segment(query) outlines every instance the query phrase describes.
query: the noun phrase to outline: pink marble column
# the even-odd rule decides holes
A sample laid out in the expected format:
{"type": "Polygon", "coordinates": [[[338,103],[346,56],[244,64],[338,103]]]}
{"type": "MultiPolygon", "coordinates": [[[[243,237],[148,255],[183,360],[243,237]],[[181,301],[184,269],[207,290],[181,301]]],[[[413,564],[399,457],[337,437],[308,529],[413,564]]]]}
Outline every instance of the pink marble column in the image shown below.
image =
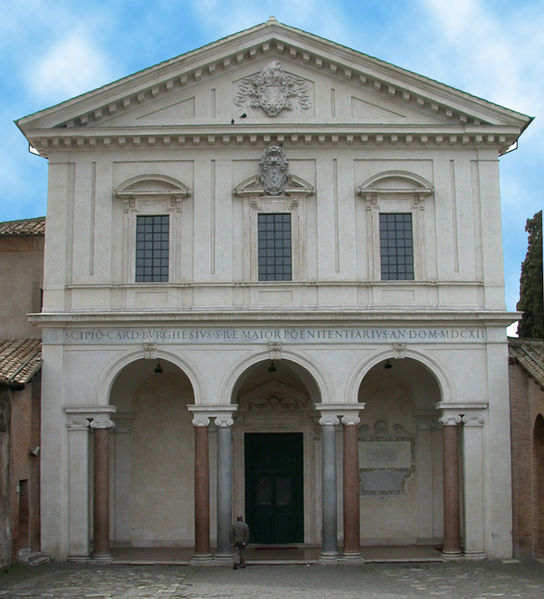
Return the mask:
{"type": "Polygon", "coordinates": [[[458,425],[461,421],[460,415],[447,415],[441,417],[443,440],[443,491],[444,513],[444,539],[443,556],[447,559],[457,559],[463,556],[460,545],[460,509],[459,504],[460,492],[459,488],[458,425]]]}
{"type": "Polygon", "coordinates": [[[360,540],[360,511],[359,488],[358,443],[358,433],[357,424],[361,421],[357,416],[345,415],[341,420],[344,426],[343,431],[343,514],[344,538],[343,557],[349,559],[361,559],[360,540]]]}
{"type": "Polygon", "coordinates": [[[209,457],[208,434],[209,417],[205,416],[195,415],[193,422],[195,437],[195,486],[194,491],[195,513],[195,551],[193,559],[200,560],[211,558],[210,541],[210,511],[209,488],[209,457]]]}
{"type": "Polygon", "coordinates": [[[94,419],[91,423],[91,427],[94,431],[94,482],[93,507],[94,541],[93,559],[100,561],[111,561],[109,531],[109,429],[114,425],[110,419],[94,419]]]}

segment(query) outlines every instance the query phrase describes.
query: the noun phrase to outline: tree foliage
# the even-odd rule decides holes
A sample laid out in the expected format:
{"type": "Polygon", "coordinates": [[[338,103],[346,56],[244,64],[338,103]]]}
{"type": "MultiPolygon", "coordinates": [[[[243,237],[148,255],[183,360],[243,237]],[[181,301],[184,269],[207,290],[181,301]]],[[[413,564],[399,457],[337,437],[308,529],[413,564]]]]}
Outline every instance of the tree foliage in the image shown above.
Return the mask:
{"type": "Polygon", "coordinates": [[[520,300],[517,305],[517,309],[524,312],[522,319],[518,326],[518,333],[519,337],[536,338],[544,338],[544,303],[543,280],[543,254],[542,231],[542,210],[527,220],[525,230],[529,233],[527,254],[522,266],[520,282],[520,300]]]}

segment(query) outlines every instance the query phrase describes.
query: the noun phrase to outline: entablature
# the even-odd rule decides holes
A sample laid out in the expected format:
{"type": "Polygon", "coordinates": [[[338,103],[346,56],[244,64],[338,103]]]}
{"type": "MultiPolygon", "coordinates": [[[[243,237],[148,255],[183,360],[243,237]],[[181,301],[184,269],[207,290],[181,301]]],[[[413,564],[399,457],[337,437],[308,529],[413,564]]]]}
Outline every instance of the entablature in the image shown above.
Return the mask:
{"type": "Polygon", "coordinates": [[[414,126],[384,125],[379,127],[364,125],[317,125],[283,124],[253,127],[211,126],[144,127],[132,128],[72,130],[44,129],[28,131],[27,137],[34,148],[44,157],[48,158],[52,153],[66,151],[87,151],[152,148],[193,147],[215,147],[255,145],[350,146],[414,146],[440,148],[471,147],[495,148],[498,154],[503,154],[516,140],[520,131],[513,127],[486,125],[475,127],[447,127],[430,125],[414,126]]]}

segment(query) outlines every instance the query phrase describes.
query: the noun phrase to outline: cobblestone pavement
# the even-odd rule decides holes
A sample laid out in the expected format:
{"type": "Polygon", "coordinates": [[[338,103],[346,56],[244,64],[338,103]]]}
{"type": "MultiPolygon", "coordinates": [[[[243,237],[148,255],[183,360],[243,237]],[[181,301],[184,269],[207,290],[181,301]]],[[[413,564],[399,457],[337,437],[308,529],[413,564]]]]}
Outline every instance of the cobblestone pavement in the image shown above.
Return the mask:
{"type": "Polygon", "coordinates": [[[534,560],[521,563],[483,562],[477,563],[367,564],[356,566],[251,566],[243,570],[234,571],[229,568],[217,568],[165,566],[100,566],[51,563],[36,568],[17,566],[0,576],[0,599],[38,598],[79,599],[225,599],[231,598],[242,599],[368,599],[397,597],[410,598],[421,597],[486,599],[496,597],[538,599],[544,598],[544,565],[534,560]]]}

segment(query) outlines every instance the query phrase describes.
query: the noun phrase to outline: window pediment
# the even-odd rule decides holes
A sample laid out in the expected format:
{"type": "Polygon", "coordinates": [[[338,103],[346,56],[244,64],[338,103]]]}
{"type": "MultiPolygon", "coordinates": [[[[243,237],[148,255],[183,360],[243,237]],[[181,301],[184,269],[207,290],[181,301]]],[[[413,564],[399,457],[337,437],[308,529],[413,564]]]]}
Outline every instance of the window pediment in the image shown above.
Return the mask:
{"type": "Polygon", "coordinates": [[[139,175],[128,180],[118,186],[114,193],[115,197],[121,199],[152,197],[158,197],[182,198],[190,196],[190,189],[185,185],[172,177],[164,175],[139,175]]]}
{"type": "Polygon", "coordinates": [[[389,194],[394,195],[400,194],[420,197],[432,194],[434,190],[432,184],[424,178],[413,173],[397,170],[399,171],[385,171],[372,176],[365,180],[357,189],[357,193],[369,200],[373,196],[389,194]]]}

